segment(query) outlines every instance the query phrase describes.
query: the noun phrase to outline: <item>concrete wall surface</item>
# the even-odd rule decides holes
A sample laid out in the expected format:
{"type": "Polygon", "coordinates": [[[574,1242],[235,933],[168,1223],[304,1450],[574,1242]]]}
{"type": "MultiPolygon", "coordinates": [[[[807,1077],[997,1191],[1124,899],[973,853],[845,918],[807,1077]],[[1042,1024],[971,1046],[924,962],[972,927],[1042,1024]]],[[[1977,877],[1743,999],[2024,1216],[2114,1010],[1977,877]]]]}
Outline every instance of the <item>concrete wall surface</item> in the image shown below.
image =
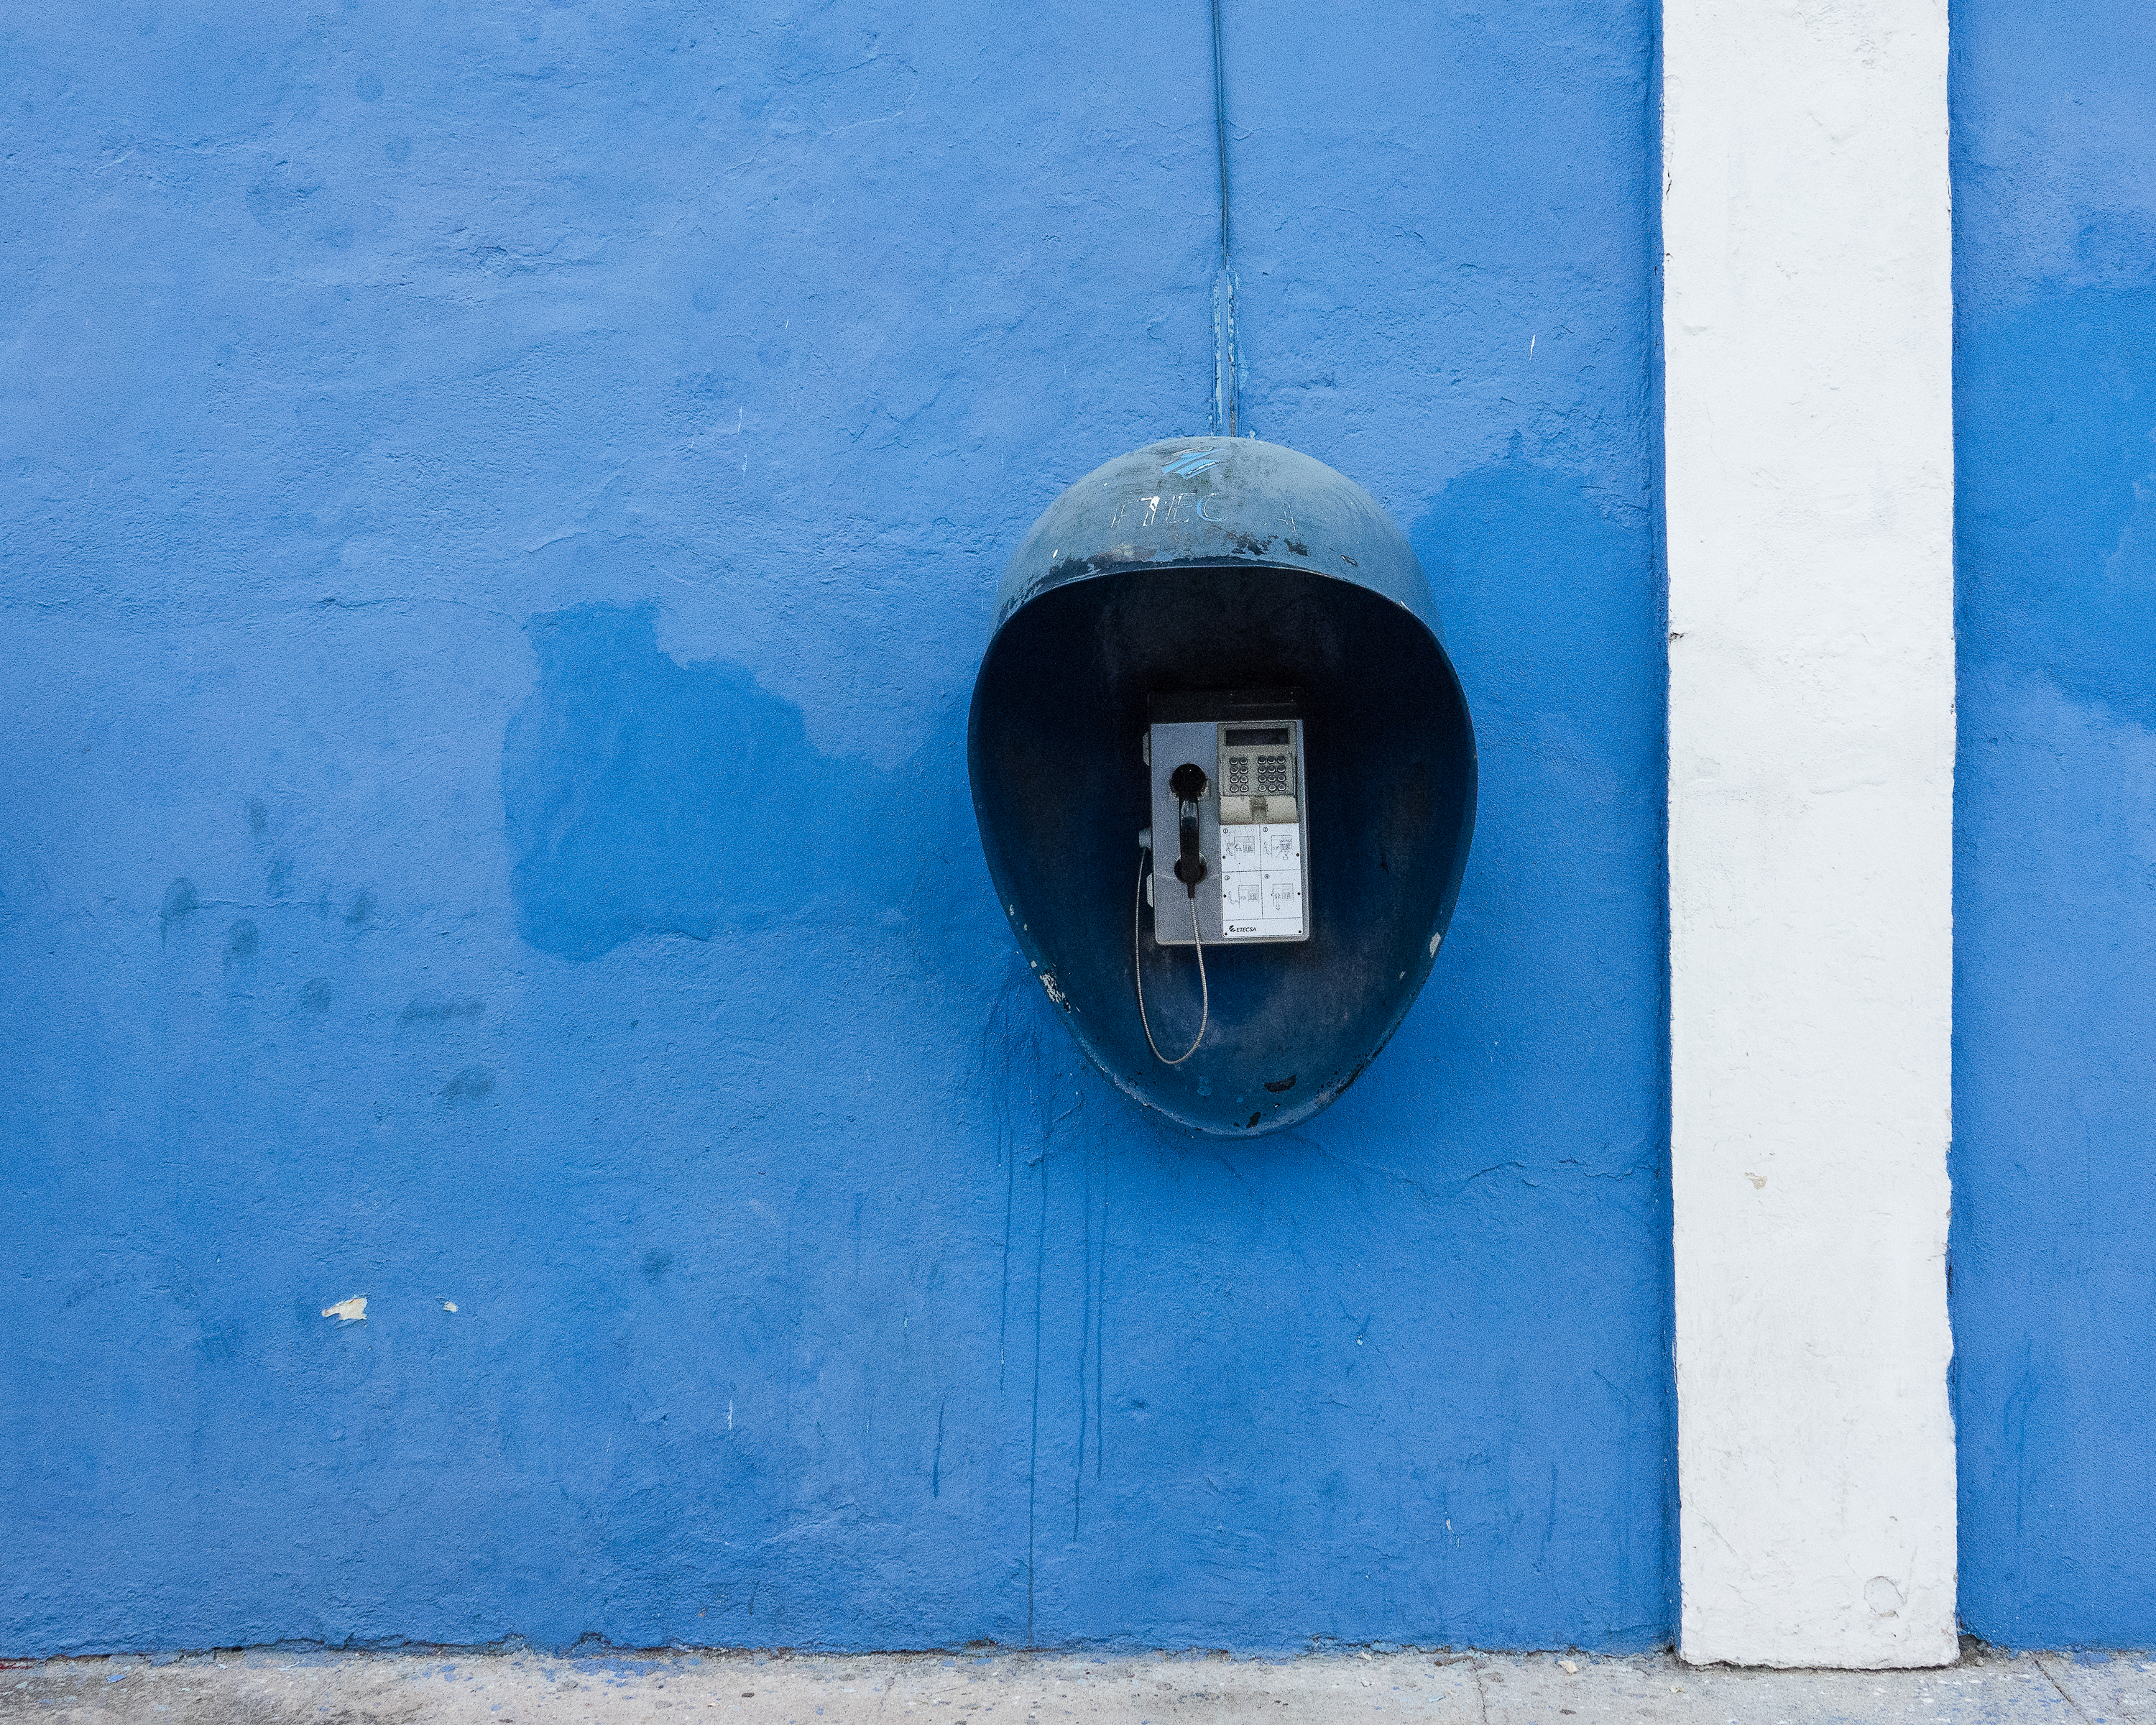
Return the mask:
{"type": "Polygon", "coordinates": [[[2156,1119],[2156,160],[2148,145],[2156,91],[2156,23],[2144,8],[2096,0],[2034,10],[1993,0],[1958,0],[1954,31],[1959,701],[1953,1281],[1964,1620],[1973,1632],[2017,1645],[2156,1642],[2156,1482],[2148,1462],[2156,1403],[2156,1336],[2148,1321],[2156,1242],[2145,1220],[2156,1198],[2150,1123],[2156,1119]]]}
{"type": "MultiPolygon", "coordinates": [[[[1245,429],[1338,466],[1411,527],[1481,735],[1481,814],[1460,906],[1432,983],[1389,1050],[1312,1126],[1230,1150],[1158,1127],[1087,1070],[1014,955],[988,895],[963,778],[962,720],[1000,562],[1058,490],[1122,449],[1209,426],[1216,179],[1205,8],[1105,3],[1026,16],[975,4],[59,3],[16,9],[0,36],[10,449],[0,501],[0,1649],[18,1654],[311,1640],[911,1647],[970,1640],[1296,1648],[1318,1638],[1639,1650],[1674,1627],[1663,845],[1662,600],[1655,521],[1653,9],[1640,0],[1227,6],[1245,429]]],[[[1996,683],[2078,748],[2146,750],[2141,714],[2005,667],[1996,683]]]]}

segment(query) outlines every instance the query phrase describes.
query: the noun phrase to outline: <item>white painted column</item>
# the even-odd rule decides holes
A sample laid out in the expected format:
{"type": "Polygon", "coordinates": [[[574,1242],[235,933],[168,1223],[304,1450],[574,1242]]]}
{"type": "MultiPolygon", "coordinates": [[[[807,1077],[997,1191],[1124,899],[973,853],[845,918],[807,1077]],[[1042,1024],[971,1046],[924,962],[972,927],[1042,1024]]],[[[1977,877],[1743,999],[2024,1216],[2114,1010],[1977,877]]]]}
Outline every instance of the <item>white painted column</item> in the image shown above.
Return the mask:
{"type": "Polygon", "coordinates": [[[1955,1482],[1943,1266],[1948,1216],[1953,700],[1951,289],[1945,0],[1665,0],[1663,13],[1673,1155],[1683,1656],[1693,1661],[1870,1667],[1939,1664],[1955,1658],[1955,1482]]]}

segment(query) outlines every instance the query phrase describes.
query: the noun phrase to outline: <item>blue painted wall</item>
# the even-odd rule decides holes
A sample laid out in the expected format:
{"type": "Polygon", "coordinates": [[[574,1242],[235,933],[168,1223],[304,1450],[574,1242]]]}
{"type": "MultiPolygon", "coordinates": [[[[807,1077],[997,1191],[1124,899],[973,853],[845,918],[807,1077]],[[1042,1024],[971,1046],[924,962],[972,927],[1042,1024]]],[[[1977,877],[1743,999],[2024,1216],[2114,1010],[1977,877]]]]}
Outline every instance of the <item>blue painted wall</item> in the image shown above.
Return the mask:
{"type": "Polygon", "coordinates": [[[1954,11],[1959,690],[1953,1273],[1963,1616],[1971,1631],[2014,1645],[2156,1645],[2156,1333],[2148,1318],[2156,1281],[2156,159],[2148,146],[2156,102],[2156,18],[2123,0],[2031,8],[2003,0],[1958,0],[1954,11]]]}
{"type": "Polygon", "coordinates": [[[1673,1603],[1662,904],[1661,608],[1652,473],[1652,16],[1642,0],[1228,4],[1248,428],[1348,471],[1412,526],[1480,726],[1484,800],[1460,911],[1431,986],[1378,1065],[1312,1128],[1224,1151],[1151,1123],[1089,1072],[1015,958],[988,892],[965,792],[960,727],[1000,562],[1060,487],[1116,451],[1207,424],[1215,204],[1205,8],[1106,3],[1027,16],[978,5],[116,4],[18,8],[0,39],[11,438],[0,542],[5,1178],[0,1224],[0,1648],[13,1653],[314,1639],[920,1645],[978,1638],[1295,1648],[1315,1637],[1637,1649],[1668,1637],[1673,1603]]]}

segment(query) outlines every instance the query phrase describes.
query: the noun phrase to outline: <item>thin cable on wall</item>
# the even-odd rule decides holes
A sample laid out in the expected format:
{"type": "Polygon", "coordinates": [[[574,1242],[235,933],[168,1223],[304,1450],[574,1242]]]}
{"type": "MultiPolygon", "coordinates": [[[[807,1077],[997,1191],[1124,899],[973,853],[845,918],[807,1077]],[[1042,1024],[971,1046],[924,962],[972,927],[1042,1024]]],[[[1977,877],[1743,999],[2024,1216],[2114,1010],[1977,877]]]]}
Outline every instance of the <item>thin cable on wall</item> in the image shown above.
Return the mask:
{"type": "Polygon", "coordinates": [[[1147,1044],[1157,1060],[1169,1066],[1181,1065],[1197,1052],[1209,1024],[1209,986],[1207,980],[1202,945],[1202,931],[1199,928],[1194,893],[1192,896],[1193,932],[1201,988],[1201,1022],[1190,1044],[1182,1055],[1172,1060],[1162,1052],[1151,1029],[1144,994],[1142,978],[1143,963],[1141,937],[1146,880],[1152,865],[1149,847],[1143,850],[1134,902],[1133,923],[1133,971],[1138,1008],[1147,1044]]]}
{"type": "Polygon", "coordinates": [[[1240,434],[1231,246],[1229,141],[1225,102],[1225,80],[1222,0],[1210,0],[1214,100],[1219,213],[1219,255],[1214,292],[1214,323],[1215,359],[1213,420],[1214,434],[1233,437],[1240,434]]]}

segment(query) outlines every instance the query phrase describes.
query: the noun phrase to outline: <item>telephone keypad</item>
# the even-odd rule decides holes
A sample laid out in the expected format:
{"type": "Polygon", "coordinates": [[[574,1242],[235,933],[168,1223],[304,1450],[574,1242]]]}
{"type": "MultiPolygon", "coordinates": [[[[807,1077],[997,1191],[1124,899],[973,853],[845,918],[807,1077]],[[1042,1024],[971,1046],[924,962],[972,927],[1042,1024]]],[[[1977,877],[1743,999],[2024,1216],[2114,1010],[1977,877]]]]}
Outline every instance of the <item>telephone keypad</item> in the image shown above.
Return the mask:
{"type": "MultiPolygon", "coordinates": [[[[1251,752],[1233,747],[1223,726],[1218,779],[1222,788],[1219,805],[1222,937],[1229,941],[1301,938],[1307,933],[1304,899],[1300,796],[1293,749],[1251,752]]],[[[1291,736],[1283,727],[1279,736],[1235,738],[1235,742],[1287,742],[1291,736]]]]}

